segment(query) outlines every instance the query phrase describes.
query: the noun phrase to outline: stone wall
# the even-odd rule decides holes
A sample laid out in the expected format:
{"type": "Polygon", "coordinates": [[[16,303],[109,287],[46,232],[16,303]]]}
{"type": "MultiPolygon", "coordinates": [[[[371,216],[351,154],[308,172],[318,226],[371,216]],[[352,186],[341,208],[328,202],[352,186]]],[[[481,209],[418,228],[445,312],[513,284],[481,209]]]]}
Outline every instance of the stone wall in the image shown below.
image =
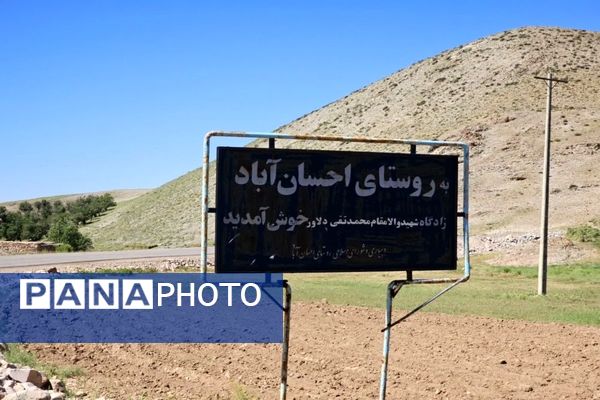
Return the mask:
{"type": "Polygon", "coordinates": [[[0,241],[0,255],[8,255],[31,254],[43,252],[54,252],[56,247],[53,243],[37,242],[28,242],[6,241],[0,241]]]}

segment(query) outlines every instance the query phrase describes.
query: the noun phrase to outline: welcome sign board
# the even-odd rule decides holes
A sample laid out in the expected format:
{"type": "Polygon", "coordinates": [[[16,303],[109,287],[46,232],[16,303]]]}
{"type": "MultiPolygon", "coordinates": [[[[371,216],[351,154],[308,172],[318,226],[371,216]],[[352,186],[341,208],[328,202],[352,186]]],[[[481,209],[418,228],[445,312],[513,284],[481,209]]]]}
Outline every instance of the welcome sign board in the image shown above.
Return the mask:
{"type": "Polygon", "coordinates": [[[382,153],[240,148],[219,147],[217,153],[216,234],[216,272],[306,272],[420,270],[456,270],[457,190],[457,156],[382,153]]]}

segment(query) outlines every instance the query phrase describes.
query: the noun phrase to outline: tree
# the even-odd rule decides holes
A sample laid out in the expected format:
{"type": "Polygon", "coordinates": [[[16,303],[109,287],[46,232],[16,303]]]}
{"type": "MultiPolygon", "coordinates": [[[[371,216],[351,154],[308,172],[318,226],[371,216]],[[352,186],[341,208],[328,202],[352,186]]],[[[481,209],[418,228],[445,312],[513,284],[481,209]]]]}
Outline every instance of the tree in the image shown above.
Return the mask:
{"type": "Polygon", "coordinates": [[[92,219],[92,214],[89,205],[89,203],[84,196],[75,201],[67,203],[67,211],[73,220],[77,225],[82,224],[82,225],[86,224],[88,220],[92,219]]]}
{"type": "Polygon", "coordinates": [[[19,204],[19,211],[26,214],[29,213],[30,213],[33,211],[33,207],[30,202],[25,201],[20,203],[19,204]]]}
{"type": "Polygon", "coordinates": [[[23,217],[21,213],[15,212],[7,212],[5,216],[5,220],[2,224],[3,227],[2,232],[0,232],[5,239],[11,241],[19,241],[21,238],[21,234],[23,222],[23,217]]]}
{"type": "Polygon", "coordinates": [[[44,199],[43,200],[34,202],[34,206],[38,215],[42,220],[47,221],[52,214],[53,212],[52,206],[50,202],[44,199]]]}
{"type": "Polygon", "coordinates": [[[53,203],[52,208],[52,213],[55,214],[62,214],[66,212],[66,209],[64,205],[61,201],[57,200],[53,203]]]}
{"type": "Polygon", "coordinates": [[[85,225],[94,218],[97,217],[110,208],[116,205],[112,196],[108,193],[101,196],[97,196],[93,195],[89,196],[81,197],[75,201],[67,203],[67,210],[77,225],[85,225]]]}
{"type": "Polygon", "coordinates": [[[70,245],[75,251],[86,250],[91,248],[92,243],[90,239],[79,232],[76,224],[69,218],[65,215],[58,217],[51,225],[47,235],[48,239],[56,243],[62,243],[70,245]]]}
{"type": "Polygon", "coordinates": [[[84,250],[91,247],[92,243],[90,239],[81,234],[78,230],[78,225],[84,225],[116,205],[112,195],[108,193],[99,196],[94,195],[81,197],[75,201],[64,203],[58,200],[51,203],[46,200],[36,201],[32,204],[26,201],[19,203],[18,211],[10,212],[4,207],[0,206],[0,239],[13,241],[24,240],[37,241],[46,236],[49,240],[70,245],[75,250],[84,250]]]}
{"type": "Polygon", "coordinates": [[[8,220],[8,212],[5,206],[0,206],[0,239],[1,239],[5,238],[5,234],[8,223],[7,218],[8,220]]]}
{"type": "Polygon", "coordinates": [[[37,216],[31,214],[27,214],[21,217],[22,223],[20,237],[21,240],[38,241],[42,239],[44,235],[48,232],[49,226],[47,222],[42,220],[37,216]]]}
{"type": "Polygon", "coordinates": [[[101,212],[107,211],[109,209],[116,206],[117,205],[113,197],[110,193],[106,193],[98,197],[99,204],[102,211],[101,212]]]}

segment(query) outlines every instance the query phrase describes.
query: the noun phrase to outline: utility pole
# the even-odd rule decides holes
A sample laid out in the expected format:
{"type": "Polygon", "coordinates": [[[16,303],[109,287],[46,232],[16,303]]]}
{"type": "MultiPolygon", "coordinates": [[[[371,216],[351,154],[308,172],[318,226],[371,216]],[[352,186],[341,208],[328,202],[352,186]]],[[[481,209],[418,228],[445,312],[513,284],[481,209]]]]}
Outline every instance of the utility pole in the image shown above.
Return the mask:
{"type": "Polygon", "coordinates": [[[556,83],[567,83],[567,80],[561,80],[553,77],[550,71],[546,77],[535,76],[535,79],[540,79],[545,81],[547,88],[547,103],[545,133],[544,161],[543,174],[543,189],[542,194],[540,248],[539,253],[538,276],[538,295],[546,295],[547,289],[547,259],[548,237],[548,221],[550,164],[551,127],[552,90],[556,83]]]}

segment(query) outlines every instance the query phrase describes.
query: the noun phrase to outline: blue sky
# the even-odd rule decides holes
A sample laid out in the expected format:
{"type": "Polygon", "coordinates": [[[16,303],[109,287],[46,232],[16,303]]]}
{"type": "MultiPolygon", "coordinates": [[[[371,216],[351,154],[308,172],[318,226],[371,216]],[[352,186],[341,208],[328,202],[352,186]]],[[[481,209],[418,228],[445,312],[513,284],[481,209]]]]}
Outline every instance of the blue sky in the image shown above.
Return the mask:
{"type": "Polygon", "coordinates": [[[557,26],[600,31],[600,3],[595,1],[543,2],[532,1],[412,2],[390,1],[318,1],[240,2],[91,0],[87,1],[0,1],[0,201],[122,188],[156,187],[201,165],[203,134],[210,130],[270,131],[287,122],[411,64],[439,52],[497,32],[528,25],[557,26]]]}

